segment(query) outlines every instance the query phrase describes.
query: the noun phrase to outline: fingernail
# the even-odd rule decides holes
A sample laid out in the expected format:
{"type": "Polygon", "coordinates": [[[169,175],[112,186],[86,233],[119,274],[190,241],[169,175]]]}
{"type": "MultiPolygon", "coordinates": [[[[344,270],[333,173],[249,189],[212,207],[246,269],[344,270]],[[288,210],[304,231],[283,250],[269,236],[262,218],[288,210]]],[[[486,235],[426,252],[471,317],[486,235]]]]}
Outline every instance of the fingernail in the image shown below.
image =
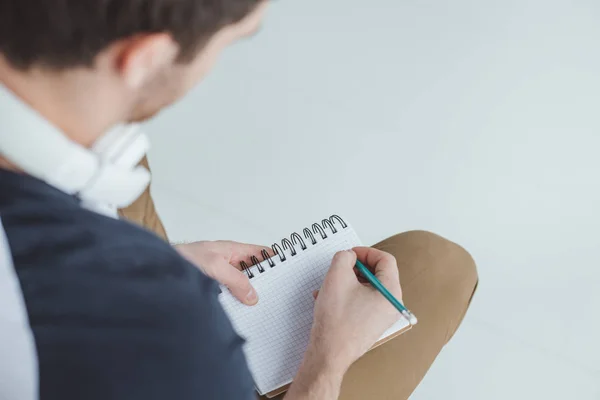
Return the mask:
{"type": "Polygon", "coordinates": [[[255,304],[257,301],[258,300],[256,290],[255,292],[254,288],[251,288],[246,297],[246,303],[249,304],[255,304]]]}

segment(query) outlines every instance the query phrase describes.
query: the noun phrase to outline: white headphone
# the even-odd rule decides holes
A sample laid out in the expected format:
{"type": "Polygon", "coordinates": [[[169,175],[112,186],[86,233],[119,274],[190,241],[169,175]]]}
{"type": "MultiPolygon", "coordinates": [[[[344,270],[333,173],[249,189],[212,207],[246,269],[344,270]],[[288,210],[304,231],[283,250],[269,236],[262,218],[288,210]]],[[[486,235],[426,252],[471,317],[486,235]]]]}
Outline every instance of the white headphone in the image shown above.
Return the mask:
{"type": "Polygon", "coordinates": [[[94,204],[104,207],[127,207],[141,195],[150,182],[150,174],[145,168],[137,166],[149,148],[149,140],[137,125],[119,126],[111,130],[97,141],[90,150],[70,140],[52,124],[24,103],[0,84],[0,154],[30,175],[44,181],[68,194],[77,196],[85,203],[94,204]]]}

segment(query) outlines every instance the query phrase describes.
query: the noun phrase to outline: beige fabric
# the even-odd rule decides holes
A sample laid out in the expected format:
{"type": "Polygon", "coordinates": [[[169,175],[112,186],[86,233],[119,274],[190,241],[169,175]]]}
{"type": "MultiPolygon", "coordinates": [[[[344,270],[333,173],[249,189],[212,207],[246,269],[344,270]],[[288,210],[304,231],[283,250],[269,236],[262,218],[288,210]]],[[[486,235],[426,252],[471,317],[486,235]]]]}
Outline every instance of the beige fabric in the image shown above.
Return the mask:
{"type": "Polygon", "coordinates": [[[417,231],[397,235],[374,246],[394,255],[397,259],[403,290],[403,298],[410,310],[418,316],[419,322],[412,330],[370,352],[353,365],[345,377],[340,398],[344,400],[373,399],[407,399],[421,381],[441,350],[452,337],[463,320],[476,288],[478,280],[475,264],[472,258],[463,248],[432,233],[417,231]]]}
{"type": "MultiPolygon", "coordinates": [[[[165,240],[167,240],[167,235],[164,227],[156,211],[154,202],[151,196],[151,186],[149,186],[143,194],[131,205],[127,208],[119,210],[119,215],[124,218],[130,221],[138,224],[153,232],[165,240]]],[[[147,158],[145,156],[140,164],[150,170],[147,158]]]]}
{"type": "MultiPolygon", "coordinates": [[[[388,399],[401,400],[407,399],[421,381],[439,353],[456,332],[468,308],[478,283],[476,266],[470,255],[460,246],[432,233],[420,231],[402,233],[373,246],[392,254],[397,258],[405,304],[419,317],[419,324],[407,333],[371,351],[355,363],[345,375],[340,400],[388,399]]],[[[131,207],[120,211],[121,215],[145,227],[166,239],[166,232],[156,212],[149,189],[131,207]]]]}

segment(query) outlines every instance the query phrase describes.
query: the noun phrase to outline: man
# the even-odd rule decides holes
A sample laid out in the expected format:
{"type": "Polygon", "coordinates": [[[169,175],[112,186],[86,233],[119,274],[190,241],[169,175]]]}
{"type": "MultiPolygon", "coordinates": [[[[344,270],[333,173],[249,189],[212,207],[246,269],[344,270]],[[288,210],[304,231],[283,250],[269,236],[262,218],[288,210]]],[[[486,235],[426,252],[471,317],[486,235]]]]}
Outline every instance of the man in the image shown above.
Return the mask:
{"type": "MultiPolygon", "coordinates": [[[[173,248],[168,244],[147,189],[129,208],[149,184],[149,173],[137,165],[147,149],[145,137],[134,127],[121,125],[146,120],[181,97],[208,72],[222,48],[257,31],[267,3],[263,0],[5,0],[0,3],[0,268],[0,399],[118,399],[254,399],[253,384],[242,351],[242,343],[217,302],[218,282],[227,286],[240,301],[251,307],[261,299],[243,273],[233,266],[261,252],[262,247],[228,242],[201,242],[173,248]],[[124,208],[120,214],[146,226],[147,230],[117,218],[116,207],[124,208]]],[[[337,253],[316,302],[314,327],[305,359],[285,399],[407,399],[460,324],[478,282],[473,260],[461,247],[427,232],[410,232],[389,239],[373,247],[337,253]],[[405,300],[420,319],[420,324],[408,333],[364,355],[382,333],[398,319],[398,313],[376,291],[358,281],[352,267],[357,257],[372,267],[389,291],[405,300]]]]}

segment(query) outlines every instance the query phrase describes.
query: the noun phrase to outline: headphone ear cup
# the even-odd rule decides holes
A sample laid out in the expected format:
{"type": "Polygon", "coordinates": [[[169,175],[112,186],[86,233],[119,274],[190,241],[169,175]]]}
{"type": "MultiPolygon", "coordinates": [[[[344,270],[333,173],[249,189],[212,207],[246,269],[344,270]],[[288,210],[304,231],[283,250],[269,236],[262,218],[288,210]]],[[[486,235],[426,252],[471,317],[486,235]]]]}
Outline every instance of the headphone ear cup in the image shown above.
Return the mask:
{"type": "Polygon", "coordinates": [[[142,133],[137,129],[136,135],[134,141],[112,161],[116,165],[131,168],[138,166],[150,148],[150,142],[148,136],[142,133]]]}
{"type": "Polygon", "coordinates": [[[77,194],[88,208],[94,208],[107,204],[122,208],[129,206],[139,197],[150,183],[151,177],[149,171],[139,165],[150,146],[148,137],[143,133],[138,125],[121,125],[112,129],[99,139],[92,148],[99,162],[97,176],[77,194]]]}
{"type": "Polygon", "coordinates": [[[138,164],[150,148],[150,144],[148,138],[141,129],[139,124],[131,124],[127,125],[119,125],[111,129],[96,141],[90,150],[98,155],[103,162],[128,167],[133,167],[138,164]]]}
{"type": "Polygon", "coordinates": [[[87,187],[79,192],[78,197],[85,203],[89,205],[100,204],[107,204],[122,208],[126,207],[133,203],[144,191],[149,184],[151,177],[149,171],[142,167],[138,167],[133,169],[117,166],[113,164],[105,164],[100,167],[100,171],[95,180],[87,187]]]}

